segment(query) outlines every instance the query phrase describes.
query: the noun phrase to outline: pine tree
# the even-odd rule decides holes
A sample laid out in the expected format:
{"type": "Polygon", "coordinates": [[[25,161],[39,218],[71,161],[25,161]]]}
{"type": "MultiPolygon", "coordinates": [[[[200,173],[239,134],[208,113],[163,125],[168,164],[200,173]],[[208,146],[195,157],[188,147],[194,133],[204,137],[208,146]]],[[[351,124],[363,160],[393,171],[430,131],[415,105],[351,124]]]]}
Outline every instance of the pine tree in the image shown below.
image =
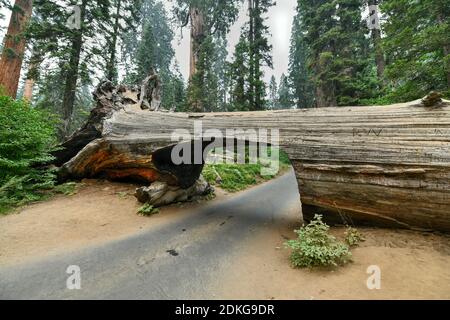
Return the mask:
{"type": "Polygon", "coordinates": [[[238,43],[235,48],[233,60],[229,65],[230,89],[230,110],[237,111],[246,111],[250,110],[249,99],[247,93],[247,83],[249,71],[249,43],[246,37],[246,33],[242,32],[238,43]]]}
{"type": "Polygon", "coordinates": [[[138,14],[139,10],[142,6],[142,0],[111,0],[111,11],[110,15],[111,17],[110,28],[107,29],[107,38],[106,36],[108,50],[108,54],[106,58],[105,74],[107,79],[114,82],[118,82],[117,46],[122,34],[128,30],[136,28],[136,23],[138,19],[138,14]]]}
{"type": "Polygon", "coordinates": [[[277,108],[278,102],[278,84],[277,84],[275,76],[272,75],[269,85],[269,92],[268,109],[273,110],[277,108]]]}
{"type": "Polygon", "coordinates": [[[79,2],[72,0],[35,0],[35,13],[40,19],[35,21],[30,25],[29,34],[38,50],[45,53],[45,59],[53,61],[50,65],[54,72],[62,75],[64,85],[62,106],[60,112],[63,124],[60,130],[60,137],[67,136],[71,131],[75,105],[78,91],[82,86],[90,83],[93,77],[106,68],[103,62],[110,60],[112,53],[112,47],[108,45],[111,33],[114,28],[115,22],[114,15],[117,11],[116,2],[112,0],[97,0],[93,1],[83,0],[79,2]],[[86,41],[93,38],[97,41],[86,41]]]}
{"type": "Polygon", "coordinates": [[[366,24],[362,22],[361,13],[363,9],[364,1],[360,0],[299,0],[297,9],[300,21],[301,32],[303,32],[309,55],[309,65],[312,70],[312,76],[316,90],[316,104],[320,107],[327,107],[341,105],[358,104],[365,99],[372,98],[377,89],[376,82],[373,81],[373,72],[374,64],[369,51],[368,29],[366,24]]]}
{"type": "Polygon", "coordinates": [[[265,91],[266,87],[263,78],[264,75],[262,69],[263,66],[273,67],[271,53],[272,47],[268,41],[269,34],[268,27],[264,24],[265,20],[264,15],[268,13],[269,8],[276,4],[271,0],[248,0],[249,4],[249,28],[248,32],[249,46],[249,88],[250,110],[263,110],[265,107],[265,91]]]}
{"type": "Polygon", "coordinates": [[[152,68],[156,70],[161,78],[162,86],[162,108],[169,110],[181,110],[185,100],[184,86],[181,74],[174,62],[175,58],[175,52],[172,46],[172,42],[174,38],[174,33],[171,28],[168,15],[163,3],[161,1],[145,0],[140,9],[140,25],[137,29],[126,32],[123,37],[122,54],[126,71],[125,82],[132,85],[139,85],[147,77],[149,72],[152,68]]]}
{"type": "Polygon", "coordinates": [[[234,93],[236,106],[233,109],[256,111],[266,109],[266,85],[263,78],[264,74],[262,70],[263,65],[273,68],[271,52],[272,48],[268,41],[269,33],[268,28],[265,24],[265,17],[270,7],[276,4],[272,1],[266,0],[248,0],[248,10],[249,20],[247,24],[242,28],[240,41],[235,49],[235,55],[233,63],[234,75],[231,76],[234,80],[234,93]],[[246,68],[244,68],[242,63],[245,63],[246,68]]]}
{"type": "Polygon", "coordinates": [[[450,5],[449,1],[433,0],[413,2],[405,0],[384,0],[381,7],[386,17],[386,22],[383,26],[385,37],[383,41],[388,59],[388,65],[385,73],[390,82],[390,86],[393,91],[390,95],[393,101],[402,101],[416,99],[428,94],[430,90],[447,91],[450,96],[450,22],[448,18],[450,14],[450,5]]]}
{"type": "Polygon", "coordinates": [[[298,13],[294,18],[292,30],[289,59],[289,72],[288,77],[292,92],[292,99],[298,109],[303,108],[309,108],[314,106],[314,84],[312,80],[312,74],[308,64],[308,57],[310,53],[308,49],[302,29],[303,29],[301,17],[300,13],[298,13]]]}
{"type": "Polygon", "coordinates": [[[285,74],[282,74],[280,81],[280,85],[279,86],[277,96],[278,94],[278,108],[281,109],[290,109],[293,107],[292,96],[290,88],[289,80],[285,74]]]}

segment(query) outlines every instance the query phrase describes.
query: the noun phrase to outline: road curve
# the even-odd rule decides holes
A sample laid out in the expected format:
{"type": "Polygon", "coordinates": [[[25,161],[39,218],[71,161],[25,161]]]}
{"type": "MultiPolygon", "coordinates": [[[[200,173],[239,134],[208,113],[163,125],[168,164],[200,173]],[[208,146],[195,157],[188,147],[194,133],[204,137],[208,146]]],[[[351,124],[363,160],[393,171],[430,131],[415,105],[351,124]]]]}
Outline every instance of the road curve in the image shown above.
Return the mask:
{"type": "Polygon", "coordinates": [[[292,171],[284,176],[223,201],[209,204],[189,216],[181,216],[167,225],[143,231],[128,238],[58,256],[42,257],[40,261],[8,267],[0,267],[0,300],[15,299],[209,299],[214,298],[211,287],[223,273],[233,267],[232,255],[255,236],[286,222],[301,219],[299,196],[295,177],[292,171]],[[66,283],[69,276],[66,272],[67,268],[72,265],[79,266],[81,271],[81,290],[68,290],[66,283]]]}

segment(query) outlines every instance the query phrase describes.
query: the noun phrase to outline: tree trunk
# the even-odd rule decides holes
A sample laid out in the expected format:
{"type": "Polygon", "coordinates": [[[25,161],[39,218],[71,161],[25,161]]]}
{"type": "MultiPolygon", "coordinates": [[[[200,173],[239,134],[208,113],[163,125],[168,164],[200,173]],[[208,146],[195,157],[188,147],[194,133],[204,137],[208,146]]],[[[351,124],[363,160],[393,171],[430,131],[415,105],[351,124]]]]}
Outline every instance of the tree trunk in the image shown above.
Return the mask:
{"type": "MultiPolygon", "coordinates": [[[[147,184],[158,181],[187,189],[197,181],[203,168],[203,163],[174,165],[171,155],[174,144],[172,133],[179,128],[193,134],[194,124],[202,121],[203,130],[217,129],[230,137],[225,129],[279,129],[280,135],[279,145],[288,154],[296,172],[305,217],[309,218],[318,213],[324,214],[327,221],[332,222],[377,225],[431,230],[450,231],[450,103],[446,101],[439,106],[425,108],[420,101],[389,106],[367,107],[349,107],[238,113],[225,113],[191,114],[142,111],[137,104],[137,98],[122,87],[116,88],[109,83],[104,83],[95,94],[98,105],[93,111],[88,123],[64,145],[65,149],[56,154],[62,180],[69,178],[83,178],[132,179],[147,184]]],[[[211,143],[206,140],[201,143],[202,151],[211,143]]],[[[249,136],[241,139],[254,142],[253,137],[249,136]]]]}
{"type": "Polygon", "coordinates": [[[63,105],[63,126],[61,132],[61,136],[63,137],[68,135],[70,130],[70,126],[72,118],[76,94],[79,66],[83,43],[83,39],[84,21],[86,12],[87,0],[83,0],[80,9],[80,13],[81,29],[73,31],[74,33],[71,50],[71,55],[67,72],[64,92],[63,105]]]}
{"type": "Polygon", "coordinates": [[[255,94],[255,63],[256,65],[255,58],[255,33],[254,4],[254,0],[248,0],[249,22],[249,33],[248,37],[249,49],[249,80],[248,78],[249,86],[248,90],[249,106],[250,110],[254,110],[255,108],[256,95],[255,94]]]}
{"type": "Polygon", "coordinates": [[[203,42],[205,37],[205,24],[203,12],[199,8],[193,7],[190,9],[191,33],[190,56],[190,80],[197,72],[197,66],[200,58],[201,48],[203,42]]]}
{"type": "Polygon", "coordinates": [[[120,15],[121,5],[121,0],[117,0],[116,11],[115,21],[114,25],[112,38],[110,46],[110,56],[109,61],[108,61],[106,70],[107,74],[107,79],[113,82],[117,82],[118,78],[116,63],[116,53],[117,41],[119,34],[120,15]]]}
{"type": "Polygon", "coordinates": [[[0,61],[0,87],[3,87],[7,95],[16,98],[25,48],[26,44],[26,40],[24,36],[24,32],[31,16],[33,1],[31,0],[16,0],[12,11],[11,18],[6,36],[0,61]]]}
{"type": "MultiPolygon", "coordinates": [[[[385,68],[386,63],[385,62],[384,52],[381,46],[381,30],[376,28],[372,29],[372,39],[375,51],[375,60],[377,67],[377,73],[379,80],[383,80],[385,68]]],[[[379,0],[369,0],[368,4],[371,5],[378,5],[379,0]]],[[[379,15],[378,11],[372,13],[377,16],[374,17],[379,21],[379,15]]]]}
{"type": "Polygon", "coordinates": [[[23,98],[28,101],[30,102],[32,100],[34,88],[37,77],[38,71],[40,67],[41,61],[41,55],[39,51],[33,50],[32,56],[30,61],[28,70],[25,82],[24,89],[23,98]]]}
{"type": "Polygon", "coordinates": [[[377,68],[377,75],[379,80],[382,81],[384,77],[385,67],[385,61],[383,49],[381,47],[381,31],[379,30],[374,29],[372,32],[372,37],[374,45],[375,51],[375,57],[377,68]]]}

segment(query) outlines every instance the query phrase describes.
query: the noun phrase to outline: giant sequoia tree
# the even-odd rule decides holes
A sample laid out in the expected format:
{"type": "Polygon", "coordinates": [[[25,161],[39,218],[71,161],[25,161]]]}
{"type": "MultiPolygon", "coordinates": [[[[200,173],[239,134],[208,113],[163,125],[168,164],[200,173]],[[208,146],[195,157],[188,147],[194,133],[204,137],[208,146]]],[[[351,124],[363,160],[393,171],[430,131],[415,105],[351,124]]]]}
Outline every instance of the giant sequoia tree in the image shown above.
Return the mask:
{"type": "MultiPolygon", "coordinates": [[[[3,87],[6,93],[15,99],[17,92],[19,83],[20,75],[26,44],[25,31],[31,16],[33,4],[33,0],[16,0],[13,7],[11,9],[11,17],[7,33],[5,38],[0,60],[0,87],[3,87]]],[[[6,2],[2,1],[2,6],[7,6],[6,2]]]]}
{"type": "Polygon", "coordinates": [[[227,34],[231,25],[236,21],[239,11],[239,4],[241,0],[218,1],[214,0],[176,0],[174,12],[182,28],[189,25],[190,29],[191,44],[190,53],[190,70],[189,99],[188,101],[191,111],[204,111],[209,109],[199,97],[208,90],[207,84],[214,75],[211,61],[205,61],[214,49],[214,40],[218,38],[224,38],[227,34]]]}

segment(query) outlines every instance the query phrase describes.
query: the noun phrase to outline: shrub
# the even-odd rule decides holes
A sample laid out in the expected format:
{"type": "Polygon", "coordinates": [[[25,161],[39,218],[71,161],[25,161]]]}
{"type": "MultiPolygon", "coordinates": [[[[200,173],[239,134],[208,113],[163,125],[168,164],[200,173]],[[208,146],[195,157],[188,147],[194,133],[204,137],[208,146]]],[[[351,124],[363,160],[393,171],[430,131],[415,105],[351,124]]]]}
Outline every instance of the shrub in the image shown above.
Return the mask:
{"type": "Polygon", "coordinates": [[[347,245],[339,241],[333,236],[329,234],[329,226],[324,223],[321,215],[316,215],[312,222],[296,232],[298,235],[298,239],[289,241],[284,245],[293,250],[290,259],[293,266],[297,268],[314,267],[325,267],[343,265],[351,260],[351,254],[347,245]]]}
{"type": "Polygon", "coordinates": [[[363,236],[356,228],[348,227],[345,233],[345,241],[350,247],[357,246],[360,242],[365,241],[364,237],[363,236]]]}
{"type": "Polygon", "coordinates": [[[138,211],[138,214],[144,216],[151,216],[159,213],[161,211],[157,208],[155,208],[151,205],[147,203],[141,207],[138,211]]]}
{"type": "Polygon", "coordinates": [[[4,213],[13,207],[41,199],[45,194],[39,191],[53,187],[54,183],[54,174],[49,171],[43,171],[33,167],[52,160],[50,153],[56,142],[53,118],[44,112],[32,108],[24,101],[17,101],[5,96],[0,96],[0,213],[4,213]]]}

